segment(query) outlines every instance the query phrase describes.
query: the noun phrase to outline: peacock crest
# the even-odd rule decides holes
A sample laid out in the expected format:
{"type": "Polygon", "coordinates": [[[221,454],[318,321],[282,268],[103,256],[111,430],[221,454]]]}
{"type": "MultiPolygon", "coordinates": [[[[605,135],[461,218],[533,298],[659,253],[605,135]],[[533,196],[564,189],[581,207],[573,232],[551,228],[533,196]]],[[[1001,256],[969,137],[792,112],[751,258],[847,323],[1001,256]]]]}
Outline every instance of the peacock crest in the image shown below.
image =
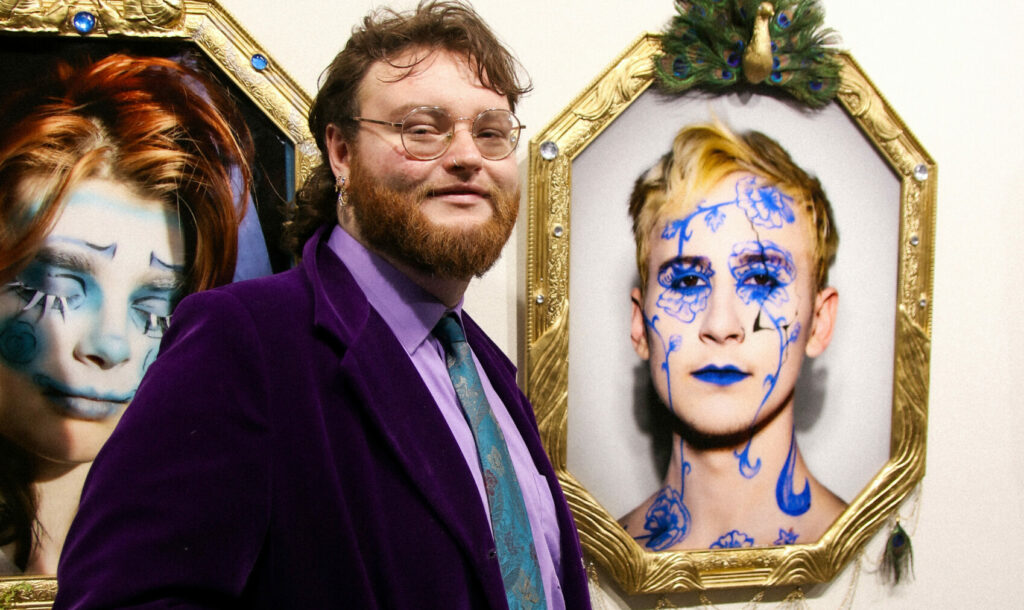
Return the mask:
{"type": "Polygon", "coordinates": [[[660,38],[663,53],[655,57],[655,69],[663,88],[678,93],[694,88],[721,90],[746,82],[752,85],[771,87],[785,92],[811,107],[822,107],[834,98],[838,90],[840,65],[830,44],[834,42],[834,33],[823,26],[823,11],[818,0],[676,0],[677,13],[660,38]]]}

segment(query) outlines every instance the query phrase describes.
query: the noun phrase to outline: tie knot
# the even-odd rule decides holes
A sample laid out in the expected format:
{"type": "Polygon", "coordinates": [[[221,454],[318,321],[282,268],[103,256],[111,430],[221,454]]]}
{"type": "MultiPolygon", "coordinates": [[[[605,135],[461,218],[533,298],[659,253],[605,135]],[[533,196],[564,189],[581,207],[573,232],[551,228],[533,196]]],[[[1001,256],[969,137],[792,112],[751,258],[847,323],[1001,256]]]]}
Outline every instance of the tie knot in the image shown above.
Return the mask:
{"type": "Polygon", "coordinates": [[[461,327],[453,314],[445,314],[433,329],[433,333],[442,343],[446,348],[450,348],[453,344],[466,341],[465,335],[461,327]]]}

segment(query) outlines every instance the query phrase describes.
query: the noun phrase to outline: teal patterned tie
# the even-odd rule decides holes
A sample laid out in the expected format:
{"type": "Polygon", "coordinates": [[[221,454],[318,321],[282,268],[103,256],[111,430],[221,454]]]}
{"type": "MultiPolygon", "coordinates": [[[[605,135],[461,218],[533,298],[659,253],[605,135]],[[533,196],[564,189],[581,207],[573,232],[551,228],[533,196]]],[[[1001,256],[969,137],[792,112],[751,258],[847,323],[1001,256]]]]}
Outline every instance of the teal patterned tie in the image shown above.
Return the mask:
{"type": "Polygon", "coordinates": [[[510,610],[545,609],[546,603],[532,533],[523,497],[502,432],[487,401],[470,349],[460,325],[452,314],[444,315],[432,332],[444,347],[448,371],[460,402],[475,439],[486,490],[498,558],[510,610]]]}

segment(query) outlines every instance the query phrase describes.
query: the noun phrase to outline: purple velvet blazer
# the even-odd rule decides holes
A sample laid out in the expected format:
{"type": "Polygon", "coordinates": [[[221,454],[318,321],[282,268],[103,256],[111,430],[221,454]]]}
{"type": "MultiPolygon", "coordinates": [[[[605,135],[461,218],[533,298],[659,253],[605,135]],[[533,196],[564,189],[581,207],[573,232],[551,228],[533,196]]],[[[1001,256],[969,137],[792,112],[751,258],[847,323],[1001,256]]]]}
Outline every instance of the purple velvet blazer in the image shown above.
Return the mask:
{"type": "MultiPolygon", "coordinates": [[[[489,525],[472,477],[447,425],[403,349],[337,257],[325,245],[322,230],[306,244],[302,264],[291,271],[190,296],[179,305],[158,357],[143,381],[135,399],[93,465],[59,565],[57,608],[161,607],[318,608],[506,608],[505,597],[489,525]]],[[[513,365],[467,316],[465,323],[470,343],[524,437],[540,473],[547,477],[561,526],[562,588],[569,608],[589,608],[587,585],[576,529],[538,435],[532,409],[515,384],[513,365]]]]}

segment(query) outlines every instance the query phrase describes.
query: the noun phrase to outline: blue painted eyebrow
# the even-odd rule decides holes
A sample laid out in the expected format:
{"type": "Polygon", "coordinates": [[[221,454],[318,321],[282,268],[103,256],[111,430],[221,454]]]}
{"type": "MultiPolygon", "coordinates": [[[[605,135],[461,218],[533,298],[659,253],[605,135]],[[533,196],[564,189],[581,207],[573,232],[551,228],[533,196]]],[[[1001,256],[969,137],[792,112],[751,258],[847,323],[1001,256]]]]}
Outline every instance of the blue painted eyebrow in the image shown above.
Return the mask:
{"type": "Polygon", "coordinates": [[[772,243],[767,243],[759,241],[750,241],[745,243],[735,245],[730,260],[730,265],[736,267],[759,263],[775,266],[792,275],[796,275],[795,264],[790,253],[784,249],[772,243]]]}
{"type": "Polygon", "coordinates": [[[50,240],[71,244],[83,248],[95,251],[107,258],[113,258],[116,254],[117,248],[117,244],[113,243],[105,246],[91,243],[85,240],[62,236],[51,236],[50,240]]]}
{"type": "Polygon", "coordinates": [[[150,258],[150,266],[154,268],[180,273],[184,273],[185,269],[185,265],[176,265],[165,262],[158,258],[155,253],[151,253],[150,258]]]}
{"type": "Polygon", "coordinates": [[[776,252],[768,251],[761,253],[747,253],[740,256],[736,257],[735,262],[739,265],[748,265],[752,263],[759,263],[772,264],[791,272],[792,270],[789,259],[776,252]]]}

